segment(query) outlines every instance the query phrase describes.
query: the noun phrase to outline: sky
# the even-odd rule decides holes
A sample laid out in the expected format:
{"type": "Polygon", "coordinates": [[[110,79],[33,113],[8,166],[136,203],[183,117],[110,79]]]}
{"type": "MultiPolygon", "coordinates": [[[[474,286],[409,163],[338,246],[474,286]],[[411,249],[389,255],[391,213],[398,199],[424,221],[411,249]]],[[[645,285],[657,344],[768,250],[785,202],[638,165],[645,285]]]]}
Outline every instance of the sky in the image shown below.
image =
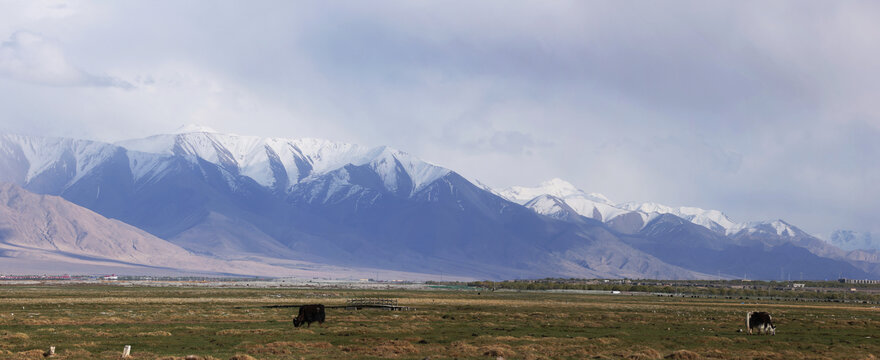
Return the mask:
{"type": "Polygon", "coordinates": [[[170,132],[184,124],[202,124],[223,132],[291,138],[312,137],[370,145],[388,145],[495,187],[536,184],[557,176],[586,191],[602,193],[614,201],[652,201],[670,205],[720,209],[739,222],[781,218],[825,239],[835,228],[880,234],[880,20],[880,3],[868,1],[477,1],[148,1],[99,2],[59,1],[0,1],[0,131],[30,135],[76,137],[110,142],[170,132]]]}

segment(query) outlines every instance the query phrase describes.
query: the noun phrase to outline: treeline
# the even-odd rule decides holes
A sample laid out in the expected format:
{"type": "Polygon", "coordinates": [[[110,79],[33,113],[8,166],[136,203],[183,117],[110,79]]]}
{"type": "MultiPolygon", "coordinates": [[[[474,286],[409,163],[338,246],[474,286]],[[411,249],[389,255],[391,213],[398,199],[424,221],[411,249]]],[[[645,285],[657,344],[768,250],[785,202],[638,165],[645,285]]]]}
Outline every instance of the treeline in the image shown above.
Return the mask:
{"type": "Polygon", "coordinates": [[[630,280],[608,280],[558,279],[543,279],[539,280],[476,281],[464,283],[442,283],[446,285],[460,285],[489,290],[501,289],[516,290],[587,290],[655,293],[672,295],[717,297],[737,299],[772,298],[783,300],[848,301],[880,303],[880,295],[863,291],[871,288],[878,289],[877,285],[869,286],[831,282],[803,281],[798,284],[804,284],[805,288],[791,288],[791,283],[770,281],[743,281],[739,280],[725,281],[718,280],[696,281],[652,281],[630,280]],[[849,291],[852,287],[861,291],[849,291]]]}

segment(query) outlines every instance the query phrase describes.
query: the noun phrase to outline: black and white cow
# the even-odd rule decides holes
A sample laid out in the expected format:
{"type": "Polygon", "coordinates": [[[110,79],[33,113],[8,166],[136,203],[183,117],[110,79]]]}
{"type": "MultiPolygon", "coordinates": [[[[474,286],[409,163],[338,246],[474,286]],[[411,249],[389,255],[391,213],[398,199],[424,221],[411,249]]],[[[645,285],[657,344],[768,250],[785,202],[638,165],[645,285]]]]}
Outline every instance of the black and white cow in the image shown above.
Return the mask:
{"type": "Polygon", "coordinates": [[[299,308],[298,316],[293,319],[293,323],[295,327],[299,327],[300,325],[305,324],[309,327],[312,322],[318,322],[322,324],[325,320],[325,312],[324,305],[320,304],[315,304],[311,305],[304,305],[299,308]]]}
{"type": "Polygon", "coordinates": [[[776,326],[772,322],[772,318],[770,314],[766,312],[747,312],[746,323],[749,334],[752,334],[753,329],[760,334],[766,334],[775,335],[776,326]]]}

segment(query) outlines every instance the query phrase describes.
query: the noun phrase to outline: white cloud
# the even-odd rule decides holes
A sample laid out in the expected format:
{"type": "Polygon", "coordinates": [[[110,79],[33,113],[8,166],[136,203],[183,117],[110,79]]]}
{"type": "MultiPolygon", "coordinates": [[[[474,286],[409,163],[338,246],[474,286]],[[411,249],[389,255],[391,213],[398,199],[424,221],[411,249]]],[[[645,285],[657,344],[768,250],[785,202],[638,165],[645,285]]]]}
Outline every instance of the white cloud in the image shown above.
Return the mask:
{"type": "Polygon", "coordinates": [[[59,0],[36,0],[32,1],[27,1],[21,12],[21,16],[30,20],[57,19],[73,16],[76,12],[74,5],[71,1],[59,0]]]}
{"type": "Polygon", "coordinates": [[[10,39],[0,44],[0,76],[20,81],[51,86],[86,86],[107,87],[130,88],[133,86],[125,81],[108,76],[98,76],[82,71],[68,61],[61,47],[56,43],[37,34],[25,31],[18,31],[11,35],[10,39]]]}
{"type": "Polygon", "coordinates": [[[743,221],[781,217],[813,233],[839,228],[877,232],[878,196],[880,144],[880,72],[879,7],[871,2],[727,2],[602,3],[578,1],[518,2],[488,0],[479,2],[256,2],[224,4],[194,2],[0,2],[0,62],[0,130],[115,140],[171,130],[183,123],[198,122],[228,132],[295,137],[309,136],[399,148],[496,186],[536,183],[557,176],[616,199],[654,201],[718,208],[743,221]],[[121,77],[135,86],[131,91],[107,91],[123,84],[121,77]]]}

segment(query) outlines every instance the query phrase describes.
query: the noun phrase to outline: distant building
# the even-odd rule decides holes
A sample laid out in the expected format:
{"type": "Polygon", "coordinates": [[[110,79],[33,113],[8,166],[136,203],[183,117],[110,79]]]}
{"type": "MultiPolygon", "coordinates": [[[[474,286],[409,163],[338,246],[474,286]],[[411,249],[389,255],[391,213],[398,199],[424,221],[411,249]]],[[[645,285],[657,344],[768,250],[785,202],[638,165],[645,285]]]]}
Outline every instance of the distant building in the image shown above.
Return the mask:
{"type": "Polygon", "coordinates": [[[792,288],[805,288],[805,284],[803,283],[794,283],[793,285],[792,283],[792,288]]]}
{"type": "Polygon", "coordinates": [[[880,280],[857,279],[850,279],[842,278],[838,280],[840,283],[855,284],[880,284],[880,280]]]}
{"type": "Polygon", "coordinates": [[[118,280],[118,276],[117,276],[114,274],[110,275],[107,275],[101,278],[104,280],[118,280]]]}

